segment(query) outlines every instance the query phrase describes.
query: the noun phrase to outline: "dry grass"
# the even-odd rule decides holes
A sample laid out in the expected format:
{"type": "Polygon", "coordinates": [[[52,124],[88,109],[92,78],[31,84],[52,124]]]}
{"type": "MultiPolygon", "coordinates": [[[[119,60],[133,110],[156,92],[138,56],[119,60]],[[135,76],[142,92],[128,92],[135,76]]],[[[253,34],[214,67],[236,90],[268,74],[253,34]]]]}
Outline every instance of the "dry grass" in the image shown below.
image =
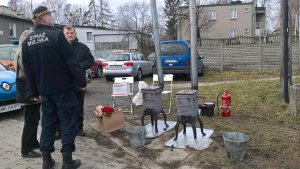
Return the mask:
{"type": "MultiPolygon", "coordinates": [[[[215,116],[202,118],[205,128],[210,128],[214,130],[212,138],[214,141],[208,150],[199,152],[194,151],[187,160],[194,161],[194,158],[204,162],[195,166],[203,168],[211,168],[213,164],[217,161],[217,166],[224,168],[298,168],[300,163],[300,117],[290,115],[287,104],[281,98],[279,80],[265,81],[255,81],[254,79],[273,77],[278,77],[279,72],[264,72],[260,73],[250,72],[208,72],[202,79],[202,81],[211,82],[230,80],[242,80],[246,79],[249,81],[230,84],[225,83],[212,86],[204,86],[199,89],[199,98],[200,102],[216,102],[216,98],[219,93],[228,90],[232,95],[232,116],[226,117],[217,116],[215,107],[215,116]],[[248,135],[250,139],[247,146],[247,153],[243,162],[239,163],[235,163],[229,162],[224,153],[223,135],[224,131],[235,131],[242,132],[248,135]]],[[[176,94],[180,89],[175,89],[173,97],[173,112],[167,116],[168,120],[172,120],[176,121],[176,94]]],[[[300,83],[300,78],[296,78],[292,81],[295,85],[300,83]]],[[[138,111],[142,111],[139,106],[138,111]]],[[[166,100],[163,102],[166,104],[166,100]]]]}

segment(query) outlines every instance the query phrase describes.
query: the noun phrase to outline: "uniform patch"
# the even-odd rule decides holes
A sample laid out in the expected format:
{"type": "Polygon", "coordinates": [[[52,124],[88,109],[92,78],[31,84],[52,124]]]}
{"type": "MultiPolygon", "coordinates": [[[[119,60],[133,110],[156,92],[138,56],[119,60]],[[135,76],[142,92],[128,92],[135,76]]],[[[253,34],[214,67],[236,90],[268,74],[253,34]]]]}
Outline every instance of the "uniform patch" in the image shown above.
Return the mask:
{"type": "Polygon", "coordinates": [[[47,37],[45,32],[39,34],[35,34],[31,36],[30,35],[29,41],[27,43],[28,46],[30,46],[43,43],[45,42],[49,42],[49,38],[47,37]]]}

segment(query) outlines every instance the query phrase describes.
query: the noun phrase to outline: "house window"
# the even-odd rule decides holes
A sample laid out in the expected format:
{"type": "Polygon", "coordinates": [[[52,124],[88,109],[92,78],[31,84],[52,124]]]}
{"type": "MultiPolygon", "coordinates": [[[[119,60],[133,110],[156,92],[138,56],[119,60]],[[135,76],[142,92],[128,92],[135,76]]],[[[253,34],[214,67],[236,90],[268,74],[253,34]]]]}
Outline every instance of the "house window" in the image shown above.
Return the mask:
{"type": "Polygon", "coordinates": [[[93,39],[92,32],[87,32],[87,40],[88,42],[93,41],[93,39]]]}
{"type": "Polygon", "coordinates": [[[238,34],[237,29],[231,29],[229,33],[230,38],[233,38],[237,36],[238,34]]]}
{"type": "Polygon", "coordinates": [[[245,8],[245,13],[249,13],[250,12],[249,8],[245,8]]]}
{"type": "Polygon", "coordinates": [[[209,13],[209,17],[208,15],[209,19],[210,20],[216,20],[216,11],[214,10],[210,10],[209,13]]]}
{"type": "Polygon", "coordinates": [[[256,29],[261,29],[261,22],[256,22],[256,29]]]}
{"type": "Polygon", "coordinates": [[[237,10],[236,9],[232,9],[231,11],[230,9],[230,19],[237,19],[237,10]]]}
{"type": "Polygon", "coordinates": [[[16,24],[10,23],[9,26],[9,36],[12,37],[17,37],[16,32],[16,24]]]}
{"type": "Polygon", "coordinates": [[[245,34],[249,34],[249,29],[247,27],[245,30],[245,34]]]}

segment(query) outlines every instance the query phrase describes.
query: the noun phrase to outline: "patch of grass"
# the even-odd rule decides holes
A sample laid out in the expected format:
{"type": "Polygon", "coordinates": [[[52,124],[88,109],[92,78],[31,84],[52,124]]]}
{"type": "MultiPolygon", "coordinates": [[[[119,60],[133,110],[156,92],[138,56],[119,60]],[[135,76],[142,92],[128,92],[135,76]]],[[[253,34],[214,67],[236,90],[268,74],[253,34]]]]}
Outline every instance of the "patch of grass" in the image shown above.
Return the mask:
{"type": "Polygon", "coordinates": [[[216,103],[218,93],[228,90],[232,96],[232,112],[236,114],[245,114],[249,116],[258,118],[269,119],[273,116],[277,116],[281,120],[283,120],[289,123],[300,124],[300,120],[296,118],[291,116],[287,113],[288,109],[288,105],[281,99],[280,94],[280,88],[279,81],[255,81],[251,82],[247,82],[232,84],[222,84],[213,86],[209,86],[201,87],[199,92],[200,100],[201,102],[212,101],[216,103]]]}
{"type": "Polygon", "coordinates": [[[275,77],[279,77],[280,73],[279,71],[272,71],[256,72],[253,71],[251,72],[244,71],[246,72],[227,71],[222,72],[212,71],[208,71],[204,76],[199,78],[201,82],[214,82],[219,81],[238,80],[242,80],[255,79],[268,78],[275,77]]]}

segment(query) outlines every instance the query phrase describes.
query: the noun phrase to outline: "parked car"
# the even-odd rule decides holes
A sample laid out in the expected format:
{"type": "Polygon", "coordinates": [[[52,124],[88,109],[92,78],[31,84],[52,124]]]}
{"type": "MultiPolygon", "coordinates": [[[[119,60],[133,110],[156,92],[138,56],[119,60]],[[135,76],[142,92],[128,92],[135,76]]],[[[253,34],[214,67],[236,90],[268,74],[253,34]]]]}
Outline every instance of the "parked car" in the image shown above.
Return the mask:
{"type": "Polygon", "coordinates": [[[6,67],[2,64],[0,64],[0,113],[2,113],[17,110],[21,108],[21,105],[15,102],[16,96],[16,83],[15,81],[16,77],[16,73],[12,70],[6,67]]]}
{"type": "Polygon", "coordinates": [[[140,80],[144,75],[152,74],[153,72],[153,66],[152,62],[148,61],[141,53],[136,52],[134,53],[112,53],[106,60],[102,65],[103,65],[103,73],[106,78],[106,80],[110,81],[113,77],[128,76],[134,76],[136,80],[140,80]]]}
{"type": "MultiPolygon", "coordinates": [[[[164,41],[160,42],[161,54],[160,52],[163,69],[163,73],[168,74],[185,74],[189,77],[190,77],[191,69],[191,59],[190,46],[188,42],[181,40],[173,40],[169,41],[164,41]]],[[[198,73],[201,76],[205,75],[204,74],[204,70],[203,57],[204,56],[200,55],[197,51],[198,73]]]]}
{"type": "Polygon", "coordinates": [[[15,69],[15,65],[14,60],[15,55],[18,45],[8,44],[4,44],[6,45],[0,45],[0,63],[1,63],[5,66],[11,69],[15,69]]]}
{"type": "Polygon", "coordinates": [[[90,68],[91,72],[91,75],[97,78],[102,77],[103,73],[103,71],[102,62],[96,58],[94,58],[94,63],[92,67],[90,68]]]}

